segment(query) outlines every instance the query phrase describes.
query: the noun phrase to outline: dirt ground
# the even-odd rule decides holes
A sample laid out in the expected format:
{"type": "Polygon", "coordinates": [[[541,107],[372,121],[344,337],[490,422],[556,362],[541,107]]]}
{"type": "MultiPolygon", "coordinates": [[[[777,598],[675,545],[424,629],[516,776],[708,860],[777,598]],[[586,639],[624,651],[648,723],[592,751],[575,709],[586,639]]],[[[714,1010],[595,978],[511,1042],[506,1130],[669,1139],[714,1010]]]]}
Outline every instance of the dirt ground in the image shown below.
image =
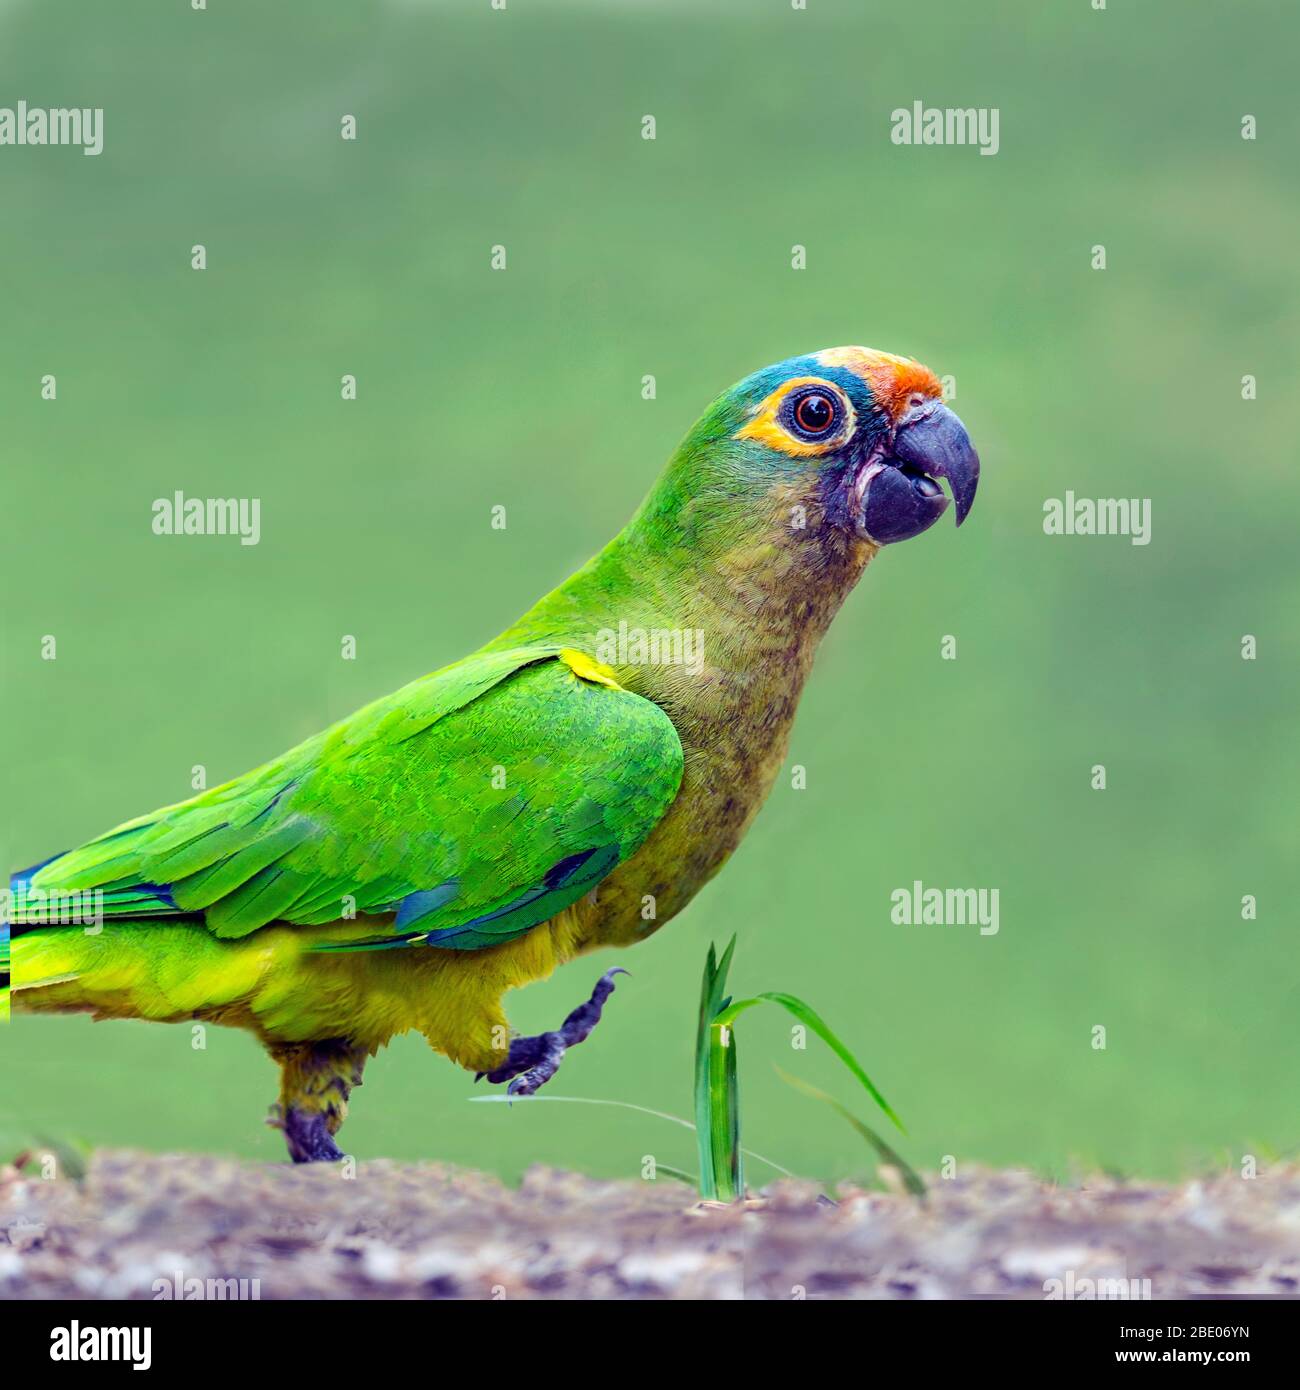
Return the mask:
{"type": "Polygon", "coordinates": [[[973,1170],[946,1182],[931,1177],[928,1200],[846,1189],[833,1204],[813,1185],[783,1181],[736,1208],[706,1207],[678,1182],[603,1182],[556,1170],[533,1169],[516,1190],[473,1171],[381,1161],[362,1162],[350,1178],[340,1166],[297,1168],[202,1156],[99,1152],[82,1181],[39,1179],[0,1171],[0,1298],[152,1298],[167,1294],[273,1298],[631,1298],[664,1299],[1175,1297],[1231,1294],[1300,1296],[1300,1166],[1278,1167],[1250,1181],[1231,1173],[1168,1188],[1101,1178],[1072,1187],[1053,1187],[1025,1172],[973,1170]]]}

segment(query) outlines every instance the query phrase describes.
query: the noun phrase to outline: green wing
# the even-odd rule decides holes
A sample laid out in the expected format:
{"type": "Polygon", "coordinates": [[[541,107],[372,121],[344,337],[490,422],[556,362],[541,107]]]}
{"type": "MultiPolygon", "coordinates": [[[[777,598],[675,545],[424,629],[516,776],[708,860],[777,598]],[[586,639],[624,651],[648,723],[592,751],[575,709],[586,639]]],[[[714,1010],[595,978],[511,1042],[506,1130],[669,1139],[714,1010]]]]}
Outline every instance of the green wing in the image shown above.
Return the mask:
{"type": "Polygon", "coordinates": [[[372,947],[418,942],[468,949],[508,942],[576,900],[642,844],[678,792],[684,759],[676,729],[660,707],[622,688],[579,676],[552,647],[478,654],[415,682],[248,774],[184,803],[138,818],[13,880],[16,925],[55,921],[56,904],[92,902],[105,919],[197,917],[219,938],[241,937],[269,923],[326,924],[351,915],[396,913],[392,935],[357,944],[372,947]]]}

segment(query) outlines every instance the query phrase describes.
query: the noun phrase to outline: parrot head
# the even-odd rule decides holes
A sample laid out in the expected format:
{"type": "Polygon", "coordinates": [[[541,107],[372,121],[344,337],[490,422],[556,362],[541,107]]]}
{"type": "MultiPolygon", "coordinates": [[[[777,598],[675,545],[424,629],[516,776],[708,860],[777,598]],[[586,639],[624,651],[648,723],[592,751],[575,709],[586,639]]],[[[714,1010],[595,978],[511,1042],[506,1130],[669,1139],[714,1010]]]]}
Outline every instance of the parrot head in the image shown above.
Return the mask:
{"type": "Polygon", "coordinates": [[[759,490],[801,503],[837,530],[878,547],[908,539],[928,530],[950,506],[940,480],[951,489],[956,522],[960,526],[972,507],[979,476],[979,458],[960,419],[943,403],[940,382],[929,369],[911,359],[852,345],[789,359],[752,374],[718,398],[688,437],[682,454],[699,468],[721,459],[728,492],[759,490]]]}

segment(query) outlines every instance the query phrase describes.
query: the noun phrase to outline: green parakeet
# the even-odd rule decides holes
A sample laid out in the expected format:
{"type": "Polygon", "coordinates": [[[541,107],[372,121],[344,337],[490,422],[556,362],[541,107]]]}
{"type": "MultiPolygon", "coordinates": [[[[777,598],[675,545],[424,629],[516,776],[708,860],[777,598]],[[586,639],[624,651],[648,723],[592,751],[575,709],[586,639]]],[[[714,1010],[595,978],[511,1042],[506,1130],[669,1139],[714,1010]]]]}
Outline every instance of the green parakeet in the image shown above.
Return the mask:
{"type": "Polygon", "coordinates": [[[598,1020],[616,971],[554,1033],[511,1039],[500,1004],[504,993],[595,947],[631,945],[669,921],[721,867],[745,833],[781,767],[800,694],[822,634],[877,549],[927,530],[949,505],[937,478],[948,480],[959,525],[975,497],[979,460],[931,371],[909,359],[850,346],[793,358],[749,376],[717,399],[693,427],[631,522],[598,555],[482,649],[387,696],[240,778],[122,825],[11,879],[13,1002],[17,1009],[234,1025],[254,1032],[283,1070],[278,1117],[295,1161],[340,1157],[334,1138],[365,1060],[395,1035],[416,1028],[436,1050],[522,1095],[535,1091],[598,1020]]]}

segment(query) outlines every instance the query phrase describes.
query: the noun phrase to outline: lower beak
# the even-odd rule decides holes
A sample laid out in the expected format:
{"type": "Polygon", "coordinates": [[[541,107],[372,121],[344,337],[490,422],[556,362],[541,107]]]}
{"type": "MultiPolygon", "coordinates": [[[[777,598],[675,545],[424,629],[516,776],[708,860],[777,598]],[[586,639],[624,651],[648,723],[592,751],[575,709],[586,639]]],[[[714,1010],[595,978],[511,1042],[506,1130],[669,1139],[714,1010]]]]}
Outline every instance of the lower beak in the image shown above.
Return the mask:
{"type": "Polygon", "coordinates": [[[951,488],[957,523],[960,527],[973,505],[979,477],[979,458],[960,419],[940,401],[929,400],[910,408],[897,424],[891,444],[864,469],[856,488],[861,500],[858,521],[863,534],[878,544],[892,543],[916,536],[934,524],[948,507],[948,499],[934,479],[945,479],[951,488]]]}

